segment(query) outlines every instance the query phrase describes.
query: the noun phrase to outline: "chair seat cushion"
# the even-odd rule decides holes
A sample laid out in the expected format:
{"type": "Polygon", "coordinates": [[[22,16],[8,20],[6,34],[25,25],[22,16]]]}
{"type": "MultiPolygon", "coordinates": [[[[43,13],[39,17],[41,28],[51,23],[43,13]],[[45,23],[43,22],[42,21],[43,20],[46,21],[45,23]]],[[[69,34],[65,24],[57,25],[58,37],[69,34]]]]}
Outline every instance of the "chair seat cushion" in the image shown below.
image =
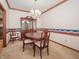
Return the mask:
{"type": "Polygon", "coordinates": [[[33,41],[29,39],[27,39],[23,42],[26,43],[32,43],[33,41]]]}
{"type": "Polygon", "coordinates": [[[34,43],[36,44],[35,45],[39,47],[41,47],[39,46],[43,47],[43,44],[39,44],[42,42],[39,41],[34,43]]]}
{"type": "Polygon", "coordinates": [[[12,38],[18,37],[16,36],[12,36],[12,38]]]}

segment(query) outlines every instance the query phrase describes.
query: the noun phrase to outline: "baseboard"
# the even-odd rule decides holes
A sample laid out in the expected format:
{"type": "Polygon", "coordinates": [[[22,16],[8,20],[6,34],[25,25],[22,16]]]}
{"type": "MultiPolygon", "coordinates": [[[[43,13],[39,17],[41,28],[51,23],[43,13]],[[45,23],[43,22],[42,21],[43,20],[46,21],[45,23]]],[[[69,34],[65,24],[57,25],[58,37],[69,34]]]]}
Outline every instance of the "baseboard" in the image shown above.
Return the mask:
{"type": "Polygon", "coordinates": [[[50,40],[50,41],[63,46],[67,48],[71,49],[77,52],[79,52],[79,50],[77,50],[75,49],[62,44],[52,40],[50,40]]]}

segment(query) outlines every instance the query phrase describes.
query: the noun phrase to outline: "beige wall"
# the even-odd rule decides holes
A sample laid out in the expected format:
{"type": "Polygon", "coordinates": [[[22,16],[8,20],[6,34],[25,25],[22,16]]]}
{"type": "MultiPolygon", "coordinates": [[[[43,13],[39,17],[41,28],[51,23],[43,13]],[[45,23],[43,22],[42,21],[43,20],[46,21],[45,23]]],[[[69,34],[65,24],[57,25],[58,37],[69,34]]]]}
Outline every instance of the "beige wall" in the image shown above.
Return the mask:
{"type": "MultiPolygon", "coordinates": [[[[78,4],[79,0],[68,0],[68,1],[57,7],[47,12],[41,16],[40,20],[41,24],[39,22],[40,26],[40,27],[45,28],[50,28],[54,29],[52,28],[63,29],[75,29],[79,30],[79,2],[78,4]]],[[[78,50],[79,50],[79,44],[78,46],[79,41],[79,37],[75,36],[61,34],[55,33],[51,33],[51,35],[50,39],[54,41],[62,44],[75,49],[78,50]]]]}
{"type": "Polygon", "coordinates": [[[79,29],[79,22],[78,24],[79,20],[79,5],[78,7],[79,3],[78,4],[79,0],[68,0],[68,1],[53,9],[49,11],[42,15],[40,19],[42,23],[41,24],[42,27],[55,28],[69,29],[79,29]]]}
{"type": "Polygon", "coordinates": [[[1,0],[0,2],[5,9],[6,11],[6,28],[7,28],[9,24],[8,19],[9,21],[9,9],[7,5],[5,0],[1,0]]]}
{"type": "Polygon", "coordinates": [[[30,14],[26,12],[23,12],[14,10],[10,10],[9,13],[9,27],[7,28],[22,28],[20,27],[21,21],[20,23],[21,19],[19,18],[29,16],[30,14]]]}
{"type": "MultiPolygon", "coordinates": [[[[20,22],[21,24],[20,19],[20,17],[26,17],[27,15],[31,15],[29,13],[25,12],[18,11],[10,9],[9,8],[7,5],[7,4],[5,0],[0,0],[1,5],[2,4],[6,11],[6,29],[15,28],[20,28],[20,22]]],[[[10,39],[9,32],[6,36],[7,40],[6,38],[7,44],[10,39]]]]}
{"type": "Polygon", "coordinates": [[[79,50],[79,44],[78,46],[79,42],[79,37],[77,36],[68,35],[55,33],[51,33],[50,39],[61,44],[65,45],[74,49],[79,50]]]}
{"type": "MultiPolygon", "coordinates": [[[[5,0],[1,0],[0,2],[5,9],[6,11],[6,29],[9,25],[9,9],[7,5],[5,0]]],[[[7,39],[6,38],[6,43],[8,43],[9,39],[7,39]]],[[[7,38],[7,34],[6,37],[7,38]]]]}
{"type": "Polygon", "coordinates": [[[20,28],[20,17],[27,17],[25,16],[30,15],[29,13],[25,12],[23,12],[15,10],[9,9],[9,6],[8,8],[7,4],[5,0],[1,0],[1,3],[6,10],[6,27],[7,29],[12,28],[20,28]]]}

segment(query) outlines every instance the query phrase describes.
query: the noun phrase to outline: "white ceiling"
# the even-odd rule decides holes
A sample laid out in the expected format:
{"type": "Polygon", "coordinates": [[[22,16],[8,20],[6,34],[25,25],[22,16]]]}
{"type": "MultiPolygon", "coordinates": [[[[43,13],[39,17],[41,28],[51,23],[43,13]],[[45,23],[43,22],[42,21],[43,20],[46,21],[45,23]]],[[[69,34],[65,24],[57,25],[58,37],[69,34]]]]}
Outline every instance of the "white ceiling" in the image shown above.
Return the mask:
{"type": "MultiPolygon", "coordinates": [[[[8,2],[11,8],[15,8],[23,10],[29,11],[33,8],[36,6],[34,6],[35,4],[34,0],[8,0],[8,2]]],[[[36,5],[37,10],[38,9],[42,12],[43,12],[56,4],[64,0],[37,0],[36,5]]]]}

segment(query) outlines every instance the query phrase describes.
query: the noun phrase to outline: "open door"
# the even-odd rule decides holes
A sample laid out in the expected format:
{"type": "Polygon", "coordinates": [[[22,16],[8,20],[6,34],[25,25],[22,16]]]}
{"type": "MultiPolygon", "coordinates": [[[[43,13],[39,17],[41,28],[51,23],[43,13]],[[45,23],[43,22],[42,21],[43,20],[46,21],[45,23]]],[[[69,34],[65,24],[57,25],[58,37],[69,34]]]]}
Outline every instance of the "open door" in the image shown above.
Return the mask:
{"type": "Polygon", "coordinates": [[[6,47],[6,12],[2,5],[1,4],[0,2],[0,48],[5,47],[6,47]]]}

